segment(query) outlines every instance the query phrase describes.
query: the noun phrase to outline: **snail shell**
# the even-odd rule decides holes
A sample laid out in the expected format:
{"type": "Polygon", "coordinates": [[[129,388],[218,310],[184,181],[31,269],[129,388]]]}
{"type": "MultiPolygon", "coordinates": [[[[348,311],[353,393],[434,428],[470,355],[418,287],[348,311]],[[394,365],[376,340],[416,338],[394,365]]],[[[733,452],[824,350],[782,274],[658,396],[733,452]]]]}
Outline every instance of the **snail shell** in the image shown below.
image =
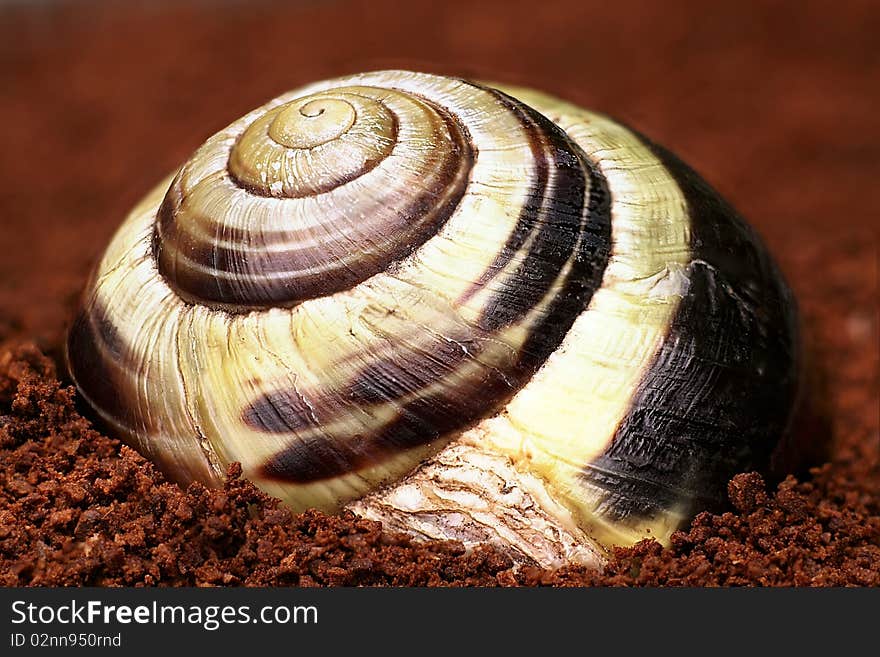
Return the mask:
{"type": "Polygon", "coordinates": [[[246,477],[295,508],[351,509],[417,535],[499,543],[522,561],[551,565],[570,559],[596,563],[608,545],[631,543],[649,534],[663,540],[697,511],[719,503],[730,474],[765,464],[789,421],[797,380],[796,320],[792,296],[756,235],[710,187],[673,155],[610,119],[540,93],[409,72],[383,71],[321,82],[280,96],[211,137],[184,165],[136,206],[112,240],[87,288],[66,345],[69,368],[80,393],[104,423],[181,482],[222,483],[227,463],[241,461],[246,477]]]}

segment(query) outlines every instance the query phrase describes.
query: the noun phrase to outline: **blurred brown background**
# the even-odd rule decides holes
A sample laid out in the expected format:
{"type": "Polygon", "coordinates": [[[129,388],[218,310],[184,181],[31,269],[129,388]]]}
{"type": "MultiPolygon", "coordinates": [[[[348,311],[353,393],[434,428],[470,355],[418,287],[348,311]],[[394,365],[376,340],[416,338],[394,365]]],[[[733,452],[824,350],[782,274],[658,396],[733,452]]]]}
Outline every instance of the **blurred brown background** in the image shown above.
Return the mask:
{"type": "MultiPolygon", "coordinates": [[[[645,2],[541,1],[531,2],[252,1],[116,2],[104,1],[0,2],[0,320],[54,348],[72,302],[88,269],[128,209],[211,133],[280,92],[316,79],[375,68],[404,67],[536,86],[622,119],[673,150],[697,168],[760,229],[798,289],[811,288],[818,279],[809,273],[876,241],[880,155],[877,114],[880,15],[876,2],[645,2]]],[[[876,247],[874,259],[864,257],[835,283],[845,288],[876,279],[876,247]]],[[[876,332],[876,313],[854,318],[855,331],[876,332]]]]}
{"type": "MultiPolygon", "coordinates": [[[[0,367],[16,364],[4,337],[32,339],[57,358],[63,330],[88,271],[131,206],[215,131],[281,92],[313,80],[369,69],[403,67],[535,86],[622,119],[690,162],[759,228],[800,299],[810,362],[808,371],[825,380],[808,398],[813,410],[794,434],[825,443],[823,413],[831,419],[831,466],[804,477],[796,493],[790,480],[767,505],[740,501],[740,513],[702,520],[681,546],[648,564],[638,553],[625,557],[602,579],[570,580],[658,584],[876,584],[880,530],[880,341],[878,334],[878,227],[880,176],[880,4],[875,0],[819,2],[759,2],[539,0],[532,2],[251,0],[130,2],[103,0],[0,0],[0,353],[0,367]]],[[[52,529],[80,512],[59,495],[48,520],[20,523],[25,541],[12,547],[12,582],[132,582],[143,575],[116,580],[117,529],[108,529],[106,555],[82,566],[76,551],[47,553],[47,544],[62,544],[70,530],[52,529]]],[[[26,429],[19,463],[7,463],[8,472],[29,472],[34,481],[75,480],[85,472],[116,472],[119,459],[111,455],[100,468],[58,473],[55,455],[75,453],[82,434],[59,426],[59,405],[32,394],[17,422],[26,429]]],[[[122,489],[113,503],[119,517],[153,518],[143,500],[156,498],[122,489]]],[[[309,542],[294,532],[274,546],[278,559],[309,542]]],[[[207,539],[211,577],[225,576],[228,561],[218,571],[212,539],[207,539]]],[[[255,571],[246,559],[234,566],[242,579],[255,571]]],[[[5,500],[21,498],[12,477],[5,500]]],[[[6,508],[31,509],[30,495],[6,508]]],[[[80,453],[106,445],[95,437],[80,453]]],[[[152,556],[137,567],[156,569],[152,556]]],[[[87,511],[105,518],[105,506],[87,511]]],[[[190,575],[172,581],[194,583],[190,575]]]]}

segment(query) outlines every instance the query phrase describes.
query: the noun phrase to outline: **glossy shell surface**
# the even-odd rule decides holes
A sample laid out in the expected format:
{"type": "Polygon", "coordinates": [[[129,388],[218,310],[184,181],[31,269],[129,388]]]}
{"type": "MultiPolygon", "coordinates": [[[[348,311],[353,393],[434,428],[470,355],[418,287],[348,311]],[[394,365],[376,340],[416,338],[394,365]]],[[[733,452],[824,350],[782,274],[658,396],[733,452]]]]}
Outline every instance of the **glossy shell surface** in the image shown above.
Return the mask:
{"type": "MultiPolygon", "coordinates": [[[[730,474],[764,465],[788,423],[797,385],[797,340],[794,300],[759,239],[731,207],[678,158],[613,120],[538,92],[402,71],[382,71],[317,83],[280,96],[211,137],[185,164],[134,208],[114,237],[89,284],[68,341],[68,365],[80,392],[107,426],[160,465],[175,480],[220,484],[228,462],[241,461],[246,477],[295,508],[334,509],[395,484],[419,468],[436,468],[417,485],[442,487],[441,451],[466,443],[500,464],[484,470],[532,477],[575,526],[601,545],[630,543],[647,534],[663,539],[696,511],[719,503],[730,474]]],[[[466,481],[453,489],[475,496],[466,481]]]]}

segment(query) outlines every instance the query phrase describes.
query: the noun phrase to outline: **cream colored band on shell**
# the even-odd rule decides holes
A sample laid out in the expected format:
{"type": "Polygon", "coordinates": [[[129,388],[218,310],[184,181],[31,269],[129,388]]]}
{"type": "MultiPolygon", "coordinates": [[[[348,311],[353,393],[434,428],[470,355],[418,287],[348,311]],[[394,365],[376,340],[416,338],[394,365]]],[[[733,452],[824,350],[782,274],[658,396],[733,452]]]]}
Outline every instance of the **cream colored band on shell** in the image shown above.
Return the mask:
{"type": "Polygon", "coordinates": [[[638,387],[667,333],[668,327],[686,290],[681,288],[681,274],[690,260],[690,228],[686,199],[670,173],[637,135],[606,117],[528,89],[500,86],[496,87],[538,110],[558,125],[584,150],[606,179],[612,198],[612,253],[600,287],[594,294],[589,307],[575,322],[559,349],[547,361],[533,379],[515,396],[500,415],[486,420],[473,431],[512,459],[522,471],[538,471],[567,503],[586,532],[604,544],[630,544],[648,534],[663,540],[681,524],[675,508],[659,518],[637,520],[644,524],[629,526],[609,522],[595,510],[598,504],[578,482],[584,466],[604,452],[626,414],[638,387]]]}
{"type": "MultiPolygon", "coordinates": [[[[344,476],[300,484],[260,478],[261,466],[297,437],[258,431],[242,423],[242,412],[253,400],[282,388],[305,391],[336,383],[337,365],[362,353],[381,353],[386,337],[374,329],[387,313],[429,332],[434,325],[454,335],[456,322],[475,323],[493,290],[469,291],[511,235],[535,174],[521,137],[523,126],[477,88],[449,79],[399,72],[380,72],[312,85],[284,95],[232,125],[215,139],[231,144],[264,111],[340,85],[390,86],[401,92],[423,95],[429,82],[432,102],[461,117],[478,152],[466,191],[442,228],[390,273],[380,273],[349,290],[309,300],[293,308],[231,314],[182,300],[158,273],[153,256],[155,219],[169,182],[165,181],[134,209],[113,240],[98,269],[92,306],[100,306],[129,351],[136,391],[131,402],[145,427],[117,427],[143,452],[180,476],[218,484],[227,463],[237,460],[263,489],[300,509],[315,506],[330,510],[404,474],[443,445],[427,444],[344,476]]],[[[662,538],[677,524],[676,511],[645,526],[615,526],[596,513],[597,502],[578,483],[578,473],[608,446],[661,342],[680,299],[677,273],[688,263],[690,238],[686,204],[676,183],[636,134],[605,118],[527,89],[502,88],[559,125],[605,178],[612,197],[612,252],[600,286],[559,347],[498,415],[484,419],[467,433],[511,459],[517,468],[538,474],[588,531],[602,542],[627,542],[647,530],[662,538]]],[[[507,366],[549,304],[556,285],[530,314],[507,326],[454,376],[465,377],[507,366]]],[[[389,421],[398,408],[378,405],[351,421],[368,428],[389,421]]],[[[327,432],[356,430],[356,426],[327,426],[327,432]]],[[[213,156],[193,168],[218,166],[213,156]]],[[[309,398],[304,392],[301,401],[308,414],[309,398]]],[[[455,387],[456,378],[436,385],[455,387]]],[[[517,255],[506,266],[516,268],[517,255]]]]}

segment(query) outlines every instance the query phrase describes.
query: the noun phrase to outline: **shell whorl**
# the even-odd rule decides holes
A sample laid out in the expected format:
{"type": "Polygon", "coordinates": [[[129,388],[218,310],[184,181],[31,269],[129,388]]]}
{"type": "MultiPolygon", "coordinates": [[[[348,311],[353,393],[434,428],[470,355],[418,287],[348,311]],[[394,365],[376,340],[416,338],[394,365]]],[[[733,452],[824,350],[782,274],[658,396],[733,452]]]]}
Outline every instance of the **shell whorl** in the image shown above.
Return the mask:
{"type": "Polygon", "coordinates": [[[242,310],[288,305],[344,290],[383,270],[418,247],[444,224],[464,193],[473,156],[466,132],[449,112],[417,96],[374,87],[348,86],[307,95],[269,108],[255,117],[251,114],[209,140],[179,171],[160,209],[155,243],[160,272],[179,293],[195,302],[242,310]]]}
{"type": "MultiPolygon", "coordinates": [[[[297,508],[336,508],[403,477],[455,439],[538,479],[578,527],[604,543],[628,542],[650,532],[663,538],[696,508],[723,496],[723,477],[764,459],[788,420],[796,366],[793,314],[787,290],[758,240],[711,189],[671,155],[611,120],[530,90],[497,88],[436,76],[390,70],[321,82],[279,97],[216,134],[134,210],[105,253],[68,340],[68,364],[81,393],[106,423],[179,479],[219,483],[226,463],[240,460],[248,477],[297,508]]],[[[434,499],[457,500],[447,514],[459,514],[470,483],[442,479],[449,468],[429,468],[434,499]]]]}

